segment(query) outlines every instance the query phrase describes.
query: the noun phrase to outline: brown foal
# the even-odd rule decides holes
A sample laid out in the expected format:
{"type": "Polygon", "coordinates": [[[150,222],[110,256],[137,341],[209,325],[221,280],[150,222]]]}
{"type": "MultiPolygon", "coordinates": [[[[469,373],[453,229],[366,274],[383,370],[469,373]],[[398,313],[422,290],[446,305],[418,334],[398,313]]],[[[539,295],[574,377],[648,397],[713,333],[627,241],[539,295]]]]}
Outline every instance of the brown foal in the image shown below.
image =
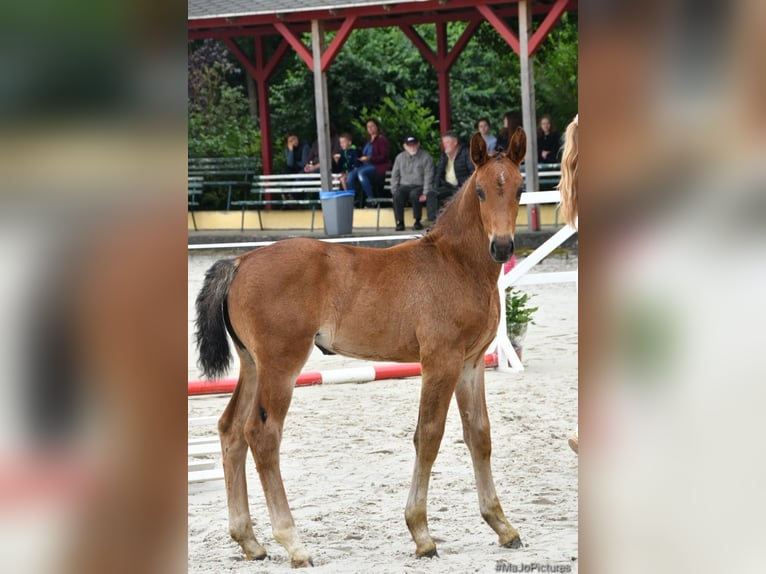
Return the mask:
{"type": "Polygon", "coordinates": [[[248,504],[245,465],[248,446],[253,454],[269,511],[274,538],[286,548],[294,567],[313,565],[298,534],[284,490],[279,461],[283,424],[291,401],[294,383],[315,344],[325,352],[376,361],[422,362],[422,386],[415,439],[416,461],[405,516],[419,556],[436,556],[436,547],[427,526],[427,494],[430,475],[441,441],[451,397],[455,394],[474,468],[481,514],[499,537],[500,545],[516,548],[521,545],[519,534],[506,518],[497,497],[490,465],[491,441],[484,387],[484,354],[495,335],[499,317],[498,278],[502,264],[511,257],[522,182],[520,166],[526,152],[526,136],[520,127],[511,139],[508,152],[489,155],[482,137],[476,133],[470,143],[470,155],[477,169],[426,236],[385,249],[354,247],[308,239],[288,239],[211,266],[197,300],[197,342],[202,370],[210,378],[224,375],[230,360],[227,332],[235,343],[241,367],[237,386],[218,424],[222,448],[231,535],[250,559],[265,559],[266,551],[254,535],[248,504]],[[379,301],[397,302],[382,308],[379,301]]]}

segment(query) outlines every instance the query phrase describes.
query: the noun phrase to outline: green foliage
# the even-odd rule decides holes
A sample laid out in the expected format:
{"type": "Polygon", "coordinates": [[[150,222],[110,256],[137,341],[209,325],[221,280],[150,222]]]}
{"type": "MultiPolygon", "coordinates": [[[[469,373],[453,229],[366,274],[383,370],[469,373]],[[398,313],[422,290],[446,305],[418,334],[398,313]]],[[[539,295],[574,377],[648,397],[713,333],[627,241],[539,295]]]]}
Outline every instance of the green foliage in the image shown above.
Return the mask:
{"type": "Polygon", "coordinates": [[[527,306],[530,295],[517,289],[509,288],[506,289],[506,325],[510,337],[517,336],[526,331],[526,327],[529,323],[534,324],[532,317],[534,313],[538,310],[538,307],[529,307],[527,306]]]}
{"type": "Polygon", "coordinates": [[[403,97],[397,96],[385,96],[379,106],[371,111],[363,106],[360,118],[352,121],[358,133],[366,133],[366,120],[371,117],[378,119],[383,132],[390,141],[392,156],[395,157],[401,149],[401,144],[406,136],[411,135],[418,137],[422,146],[436,161],[440,152],[440,141],[438,131],[435,127],[435,119],[430,109],[420,105],[417,100],[418,94],[413,90],[406,90],[403,97]]]}
{"type": "Polygon", "coordinates": [[[260,158],[260,133],[255,130],[249,112],[247,100],[240,86],[232,87],[222,83],[219,87],[219,98],[206,112],[193,110],[189,113],[189,157],[251,157],[260,158]]]}
{"type": "MultiPolygon", "coordinates": [[[[497,134],[502,127],[502,118],[505,113],[513,109],[520,109],[521,90],[520,75],[520,60],[489,23],[484,22],[479,27],[457,60],[450,73],[450,100],[452,116],[452,129],[458,132],[462,141],[467,142],[476,131],[476,121],[481,117],[486,117],[490,120],[491,132],[497,134]]],[[[463,23],[457,23],[460,33],[465,26],[463,23]]],[[[451,39],[451,45],[457,38],[451,39]]]]}
{"type": "Polygon", "coordinates": [[[242,157],[247,156],[260,158],[260,134],[255,128],[250,114],[247,97],[242,86],[229,84],[229,75],[235,75],[240,72],[229,59],[228,53],[213,41],[204,41],[189,55],[188,86],[189,84],[188,151],[190,157],[242,157]]]}
{"type": "Polygon", "coordinates": [[[535,56],[535,89],[537,113],[538,118],[546,113],[551,115],[555,128],[561,133],[577,112],[578,106],[578,32],[576,20],[572,22],[569,14],[565,12],[560,21],[543,43],[535,56]]]}

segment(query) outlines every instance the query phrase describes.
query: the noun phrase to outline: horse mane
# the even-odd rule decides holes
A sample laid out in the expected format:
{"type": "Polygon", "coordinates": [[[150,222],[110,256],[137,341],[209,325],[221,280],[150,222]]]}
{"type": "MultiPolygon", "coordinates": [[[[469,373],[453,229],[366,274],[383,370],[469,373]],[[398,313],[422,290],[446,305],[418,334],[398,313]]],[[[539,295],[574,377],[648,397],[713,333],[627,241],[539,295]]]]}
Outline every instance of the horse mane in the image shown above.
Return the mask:
{"type": "Polygon", "coordinates": [[[561,194],[561,212],[563,220],[572,227],[576,227],[575,223],[578,215],[579,200],[578,199],[578,118],[575,118],[568,126],[565,132],[565,141],[561,165],[561,178],[558,187],[561,194]]]}
{"type": "MultiPolygon", "coordinates": [[[[440,212],[437,220],[430,230],[422,239],[425,243],[441,243],[445,245],[453,244],[461,248],[465,248],[467,242],[484,242],[488,241],[485,234],[481,230],[478,197],[473,205],[469,206],[471,194],[476,195],[470,190],[474,189],[476,172],[474,172],[449,201],[445,205],[440,212]],[[476,219],[476,223],[472,223],[471,219],[476,219]]],[[[476,251],[485,248],[476,246],[476,251]]]]}
{"type": "Polygon", "coordinates": [[[457,206],[473,178],[473,173],[464,183],[458,191],[448,200],[440,211],[436,222],[426,236],[433,239],[442,235],[447,227],[455,225],[451,221],[459,215],[460,210],[457,206]]]}
{"type": "MultiPolygon", "coordinates": [[[[460,209],[456,205],[458,204],[468,188],[475,185],[473,181],[478,170],[475,170],[456,193],[449,199],[441,210],[438,217],[437,221],[433,226],[427,236],[431,236],[431,234],[438,230],[442,230],[448,225],[450,220],[455,218],[460,209]]],[[[490,156],[490,160],[501,161],[505,155],[503,151],[495,151],[490,156]]]]}

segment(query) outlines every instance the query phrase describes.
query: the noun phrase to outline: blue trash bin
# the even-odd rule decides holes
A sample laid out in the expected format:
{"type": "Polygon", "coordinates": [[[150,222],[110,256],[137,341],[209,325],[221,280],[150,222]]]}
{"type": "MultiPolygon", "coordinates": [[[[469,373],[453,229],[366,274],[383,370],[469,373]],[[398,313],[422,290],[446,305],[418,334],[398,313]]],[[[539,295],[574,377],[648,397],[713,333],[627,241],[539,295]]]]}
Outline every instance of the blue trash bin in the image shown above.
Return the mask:
{"type": "Polygon", "coordinates": [[[351,233],[353,224],[354,199],[355,193],[352,191],[344,191],[320,191],[320,197],[322,208],[325,232],[328,235],[343,235],[351,233]]]}

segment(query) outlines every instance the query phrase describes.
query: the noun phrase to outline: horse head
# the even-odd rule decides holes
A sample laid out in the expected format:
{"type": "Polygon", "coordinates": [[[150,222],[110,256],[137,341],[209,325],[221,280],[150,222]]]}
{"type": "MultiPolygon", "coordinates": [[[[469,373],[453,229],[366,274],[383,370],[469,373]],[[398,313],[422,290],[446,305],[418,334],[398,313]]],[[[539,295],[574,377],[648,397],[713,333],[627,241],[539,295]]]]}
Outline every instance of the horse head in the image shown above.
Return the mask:
{"type": "Polygon", "coordinates": [[[473,179],[475,192],[478,196],[482,223],[489,239],[489,250],[491,258],[496,262],[503,263],[509,260],[514,250],[514,235],[523,181],[520,169],[520,165],[526,155],[526,134],[520,126],[510,139],[508,150],[490,155],[483,137],[478,133],[473,136],[470,143],[470,155],[476,169],[473,179]]]}

